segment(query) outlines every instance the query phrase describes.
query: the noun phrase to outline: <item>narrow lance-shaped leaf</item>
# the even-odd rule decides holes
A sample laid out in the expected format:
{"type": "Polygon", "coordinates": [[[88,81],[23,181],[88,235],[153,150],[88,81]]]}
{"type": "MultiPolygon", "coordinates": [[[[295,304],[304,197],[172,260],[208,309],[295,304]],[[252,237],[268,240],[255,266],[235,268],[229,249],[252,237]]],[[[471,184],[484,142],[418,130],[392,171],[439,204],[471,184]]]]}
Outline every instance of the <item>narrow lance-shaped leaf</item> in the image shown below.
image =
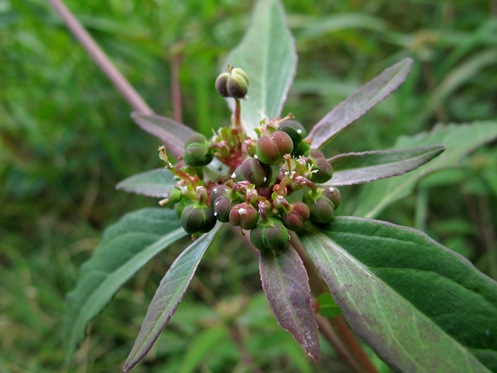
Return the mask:
{"type": "Polygon", "coordinates": [[[125,179],[116,185],[116,189],[148,196],[153,197],[167,197],[171,189],[173,189],[176,183],[174,176],[171,172],[166,169],[157,169],[138,174],[125,179]]]}
{"type": "Polygon", "coordinates": [[[426,163],[444,151],[444,146],[426,146],[424,147],[410,148],[406,149],[379,151],[371,151],[356,153],[349,153],[337,155],[329,160],[333,167],[333,178],[325,184],[335,186],[359,184],[400,175],[413,170],[426,163]]]}
{"type": "Polygon", "coordinates": [[[432,240],[422,232],[388,223],[360,218],[340,217],[323,229],[311,229],[300,237],[303,244],[351,326],[386,361],[398,371],[409,372],[443,372],[460,373],[497,371],[497,283],[476,270],[469,261],[432,240]]]}
{"type": "Polygon", "coordinates": [[[397,88],[406,78],[412,66],[412,60],[407,58],[386,69],[378,76],[360,88],[337,106],[324,117],[313,127],[308,136],[312,141],[313,148],[321,148],[338,133],[373,107],[379,103],[397,88]]]}
{"type": "Polygon", "coordinates": [[[208,233],[203,235],[182,252],[174,262],[162,280],[149,306],[146,316],[134,345],[123,367],[125,373],[134,367],[148,352],[166,326],[184,295],[201,259],[213,241],[219,231],[221,224],[218,224],[215,228],[208,233]]]}
{"type": "Polygon", "coordinates": [[[82,340],[88,322],[101,311],[120,287],[153,257],[174,242],[186,235],[173,211],[164,209],[148,208],[125,215],[121,220],[107,229],[101,242],[92,256],[82,267],[79,280],[76,287],[68,296],[68,309],[65,327],[65,333],[67,348],[66,360],[69,362],[75,347],[82,340]]]}
{"type": "Polygon", "coordinates": [[[260,271],[263,288],[270,305],[279,324],[293,335],[296,340],[301,344],[307,354],[317,361],[319,358],[319,340],[317,332],[317,325],[310,299],[310,288],[307,273],[301,259],[295,250],[291,247],[280,255],[266,254],[260,254],[260,271]]]}
{"type": "Polygon", "coordinates": [[[468,125],[458,125],[438,126],[433,131],[410,137],[403,137],[399,138],[394,148],[400,148],[426,146],[440,144],[446,148],[445,152],[430,162],[425,166],[407,174],[391,179],[376,181],[363,187],[359,196],[356,210],[353,215],[371,218],[376,216],[385,208],[394,202],[404,198],[412,192],[419,180],[431,173],[452,167],[456,167],[461,159],[469,152],[481,145],[497,138],[497,122],[481,122],[468,125]]]}
{"type": "MultiPolygon", "coordinates": [[[[242,101],[242,123],[249,137],[255,135],[254,130],[262,119],[275,117],[279,116],[295,74],[297,59],[294,42],[286,23],[283,7],[278,0],[259,0],[254,11],[251,23],[242,41],[227,58],[225,68],[227,64],[241,68],[248,74],[249,80],[248,98],[242,101]]],[[[234,99],[228,99],[230,106],[234,110],[234,99]]]]}
{"type": "Polygon", "coordinates": [[[131,116],[134,121],[144,130],[160,139],[166,147],[169,154],[177,158],[183,154],[183,146],[186,139],[196,132],[190,128],[170,118],[157,115],[146,115],[135,112],[133,112],[131,116]]]}

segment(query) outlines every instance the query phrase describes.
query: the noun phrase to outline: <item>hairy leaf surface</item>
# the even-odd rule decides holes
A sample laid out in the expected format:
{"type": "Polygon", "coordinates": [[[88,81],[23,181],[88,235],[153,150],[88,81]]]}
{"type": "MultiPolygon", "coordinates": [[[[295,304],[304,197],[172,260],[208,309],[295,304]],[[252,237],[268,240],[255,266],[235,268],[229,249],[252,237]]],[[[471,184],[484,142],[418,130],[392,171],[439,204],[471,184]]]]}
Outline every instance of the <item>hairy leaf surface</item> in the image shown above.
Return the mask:
{"type": "Polygon", "coordinates": [[[399,138],[394,148],[399,148],[426,146],[440,144],[445,147],[446,151],[425,166],[407,174],[390,179],[376,181],[363,187],[358,199],[358,206],[353,215],[371,218],[376,216],[389,205],[411,194],[419,180],[431,173],[441,170],[457,166],[459,162],[465,155],[484,143],[489,142],[497,138],[497,122],[480,122],[467,125],[457,125],[439,126],[430,132],[421,134],[411,137],[403,137],[399,138]]]}
{"type": "Polygon", "coordinates": [[[125,179],[116,185],[116,189],[148,196],[153,197],[167,197],[171,189],[173,189],[176,183],[174,176],[171,172],[166,169],[157,169],[138,174],[125,179]]]}
{"type": "Polygon", "coordinates": [[[330,159],[329,160],[333,167],[333,178],[325,184],[335,186],[359,184],[400,175],[413,170],[426,163],[444,151],[443,146],[426,146],[424,147],[410,148],[406,149],[379,151],[370,151],[366,152],[341,154],[330,159]]]}
{"type": "Polygon", "coordinates": [[[353,93],[332,110],[315,125],[309,133],[308,138],[312,140],[312,146],[315,148],[321,148],[337,134],[380,102],[394,91],[406,78],[412,66],[412,60],[407,58],[386,69],[379,75],[353,93]]]}
{"type": "Polygon", "coordinates": [[[485,372],[497,369],[497,283],[479,272],[469,261],[432,240],[420,231],[374,220],[346,217],[339,217],[323,229],[310,228],[301,238],[306,250],[329,287],[335,300],[352,326],[380,356],[399,371],[408,372],[485,372]]]}
{"type": "MultiPolygon", "coordinates": [[[[232,52],[228,57],[223,70],[229,65],[242,68],[248,74],[249,80],[248,98],[242,102],[242,123],[249,137],[255,135],[254,130],[262,119],[275,117],[279,116],[296,71],[297,57],[294,42],[286,23],[283,7],[278,0],[261,0],[257,2],[250,26],[242,41],[232,52]]],[[[228,101],[232,110],[234,107],[234,101],[230,97],[228,101]]]]}
{"type": "Polygon", "coordinates": [[[302,261],[296,251],[291,247],[280,255],[266,254],[260,254],[260,271],[263,288],[270,305],[277,320],[281,327],[289,331],[302,346],[306,352],[316,361],[319,359],[319,340],[317,332],[317,325],[310,299],[310,289],[308,276],[302,261]]]}
{"type": "Polygon", "coordinates": [[[150,208],[127,214],[106,230],[102,240],[90,259],[82,266],[79,280],[77,286],[68,296],[68,310],[65,328],[65,333],[67,346],[67,361],[71,357],[75,347],[82,340],[88,322],[102,310],[119,288],[154,256],[174,242],[186,235],[173,211],[164,209],[150,208]]]}
{"type": "Polygon", "coordinates": [[[124,365],[123,369],[126,373],[141,360],[148,352],[166,326],[184,295],[200,261],[219,231],[221,224],[218,223],[216,227],[208,233],[203,235],[195,241],[178,256],[162,280],[151,302],[137,338],[133,347],[124,365]]]}
{"type": "Polygon", "coordinates": [[[184,143],[186,139],[196,132],[190,128],[170,118],[157,115],[147,115],[133,112],[131,116],[134,121],[144,130],[155,136],[163,142],[167,149],[168,154],[172,155],[177,158],[183,154],[184,143]]]}

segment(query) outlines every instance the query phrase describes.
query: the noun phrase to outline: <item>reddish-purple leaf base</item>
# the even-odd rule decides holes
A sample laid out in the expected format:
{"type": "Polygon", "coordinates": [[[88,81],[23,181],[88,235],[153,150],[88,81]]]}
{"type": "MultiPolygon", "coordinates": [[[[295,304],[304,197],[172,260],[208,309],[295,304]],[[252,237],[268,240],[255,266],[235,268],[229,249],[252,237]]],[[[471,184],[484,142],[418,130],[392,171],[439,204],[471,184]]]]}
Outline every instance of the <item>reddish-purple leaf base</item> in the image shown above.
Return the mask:
{"type": "Polygon", "coordinates": [[[266,254],[260,254],[260,272],[262,285],[271,308],[280,326],[287,330],[302,346],[307,354],[317,361],[319,360],[320,347],[316,321],[310,298],[310,288],[307,273],[301,259],[295,250],[291,247],[280,255],[266,254]]]}

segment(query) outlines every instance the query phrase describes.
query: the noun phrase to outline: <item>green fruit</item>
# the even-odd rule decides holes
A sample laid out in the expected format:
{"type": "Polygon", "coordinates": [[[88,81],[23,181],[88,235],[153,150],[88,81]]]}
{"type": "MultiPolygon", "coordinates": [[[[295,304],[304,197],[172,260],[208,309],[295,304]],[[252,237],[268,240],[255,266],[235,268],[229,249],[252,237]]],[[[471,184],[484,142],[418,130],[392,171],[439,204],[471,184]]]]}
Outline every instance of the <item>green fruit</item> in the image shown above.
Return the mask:
{"type": "Polygon", "coordinates": [[[186,232],[191,234],[198,233],[205,233],[211,230],[215,226],[216,222],[214,215],[213,209],[205,205],[193,204],[185,207],[181,214],[181,224],[183,228],[186,232]]]}
{"type": "Polygon", "coordinates": [[[237,168],[234,173],[234,177],[235,181],[247,181],[253,184],[257,187],[263,187],[269,185],[272,176],[272,172],[271,167],[263,163],[259,160],[254,158],[246,158],[237,168]]]}
{"type": "Polygon", "coordinates": [[[290,236],[287,229],[279,218],[270,218],[265,221],[260,222],[256,227],[251,230],[250,239],[254,246],[263,252],[271,252],[280,253],[288,248],[290,236]]]}
{"type": "Polygon", "coordinates": [[[175,211],[178,218],[181,218],[182,213],[184,209],[188,206],[193,204],[193,203],[190,199],[186,198],[182,198],[175,206],[175,211]]]}
{"type": "Polygon", "coordinates": [[[257,209],[251,205],[247,203],[241,203],[234,206],[231,210],[229,214],[229,220],[233,226],[239,226],[243,229],[249,230],[253,228],[256,224],[259,216],[257,209]]]}
{"type": "Polygon", "coordinates": [[[285,154],[291,154],[293,149],[293,143],[291,137],[286,133],[282,131],[278,130],[268,136],[263,136],[259,138],[256,144],[256,155],[263,163],[268,164],[275,165],[281,163],[285,154]]]}
{"type": "Polygon", "coordinates": [[[306,156],[309,152],[310,148],[310,144],[307,142],[303,140],[298,143],[294,143],[294,148],[291,154],[296,157],[301,156],[306,156]]]}
{"type": "Polygon", "coordinates": [[[174,204],[180,202],[183,196],[182,192],[177,188],[175,187],[169,192],[168,197],[168,203],[170,203],[174,204]]]}
{"type": "Polygon", "coordinates": [[[241,99],[245,97],[248,91],[248,83],[242,75],[232,73],[227,80],[227,89],[229,96],[237,99],[241,99]]]}
{"type": "Polygon", "coordinates": [[[225,185],[216,185],[211,191],[209,197],[211,205],[214,206],[215,203],[218,198],[224,196],[228,195],[229,192],[230,194],[231,189],[225,185]]]}
{"type": "Polygon", "coordinates": [[[213,154],[210,152],[208,140],[202,135],[197,133],[190,136],[185,142],[185,151],[183,155],[183,159],[186,165],[196,167],[204,166],[210,163],[213,158],[213,154]]]}
{"type": "Polygon", "coordinates": [[[322,195],[314,199],[312,192],[304,194],[303,202],[309,207],[310,213],[310,219],[317,223],[328,223],[332,220],[334,216],[335,208],[332,201],[328,198],[322,195]]]}
{"type": "Polygon", "coordinates": [[[226,195],[222,196],[221,196],[216,199],[213,205],[214,215],[218,221],[219,221],[224,223],[229,221],[230,212],[231,212],[233,205],[233,203],[230,198],[226,195]]]}
{"type": "Polygon", "coordinates": [[[190,144],[185,150],[183,156],[183,160],[186,165],[196,167],[205,166],[211,162],[213,158],[213,154],[209,150],[207,146],[203,144],[190,144]]]}
{"type": "Polygon", "coordinates": [[[323,183],[327,181],[332,178],[333,172],[333,168],[329,162],[326,159],[324,155],[320,150],[316,149],[311,149],[310,152],[309,157],[312,161],[314,170],[318,171],[312,174],[312,181],[316,183],[323,183]]]}
{"type": "Polygon", "coordinates": [[[301,202],[296,202],[292,207],[291,211],[283,214],[282,219],[285,226],[289,229],[293,231],[298,231],[302,229],[305,221],[309,220],[310,214],[310,209],[305,203],[301,202]]]}
{"type": "Polygon", "coordinates": [[[202,134],[196,133],[190,136],[189,136],[185,142],[184,147],[185,149],[189,146],[194,144],[199,145],[207,145],[208,143],[207,139],[202,134]]]}
{"type": "Polygon", "coordinates": [[[249,84],[249,80],[248,76],[246,72],[240,68],[234,68],[231,70],[231,74],[234,75],[239,75],[244,78],[245,82],[246,80],[247,85],[249,84]]]}
{"type": "Polygon", "coordinates": [[[225,97],[230,97],[230,96],[227,89],[227,82],[230,75],[230,74],[226,72],[221,74],[220,74],[216,80],[215,85],[216,90],[220,96],[225,97]]]}
{"type": "Polygon", "coordinates": [[[331,200],[334,206],[335,210],[339,207],[341,200],[341,194],[339,190],[335,187],[331,186],[327,187],[323,187],[323,195],[331,200]]]}
{"type": "Polygon", "coordinates": [[[298,122],[294,120],[290,119],[283,122],[279,125],[278,129],[288,134],[291,138],[294,144],[296,144],[302,141],[307,135],[307,133],[304,127],[298,122]]]}

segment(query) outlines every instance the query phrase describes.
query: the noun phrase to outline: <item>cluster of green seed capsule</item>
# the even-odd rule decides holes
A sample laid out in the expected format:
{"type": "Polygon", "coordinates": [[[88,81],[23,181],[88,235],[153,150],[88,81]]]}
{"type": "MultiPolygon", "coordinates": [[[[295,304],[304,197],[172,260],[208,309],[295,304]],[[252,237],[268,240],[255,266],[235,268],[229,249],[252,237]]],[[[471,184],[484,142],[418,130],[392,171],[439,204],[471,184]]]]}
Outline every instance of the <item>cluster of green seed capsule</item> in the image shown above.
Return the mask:
{"type": "MultiPolygon", "coordinates": [[[[281,119],[266,120],[256,129],[257,138],[246,137],[240,130],[240,117],[233,118],[233,127],[220,129],[210,140],[199,134],[192,135],[186,142],[182,161],[175,166],[168,161],[164,146],[160,148],[162,158],[179,180],[163,204],[173,205],[185,231],[195,236],[210,231],[218,220],[250,231],[250,239],[254,246],[262,251],[282,252],[288,248],[290,237],[289,231],[300,231],[307,220],[321,224],[330,222],[340,203],[340,191],[334,187],[316,185],[330,181],[333,172],[332,167],[321,151],[310,147],[305,128],[290,115],[281,119]],[[229,169],[226,175],[209,181],[204,175],[210,174],[206,168],[215,157],[229,169]]],[[[248,78],[243,70],[231,67],[228,73],[221,74],[216,83],[216,89],[221,96],[242,99],[247,94],[248,78]]]]}

